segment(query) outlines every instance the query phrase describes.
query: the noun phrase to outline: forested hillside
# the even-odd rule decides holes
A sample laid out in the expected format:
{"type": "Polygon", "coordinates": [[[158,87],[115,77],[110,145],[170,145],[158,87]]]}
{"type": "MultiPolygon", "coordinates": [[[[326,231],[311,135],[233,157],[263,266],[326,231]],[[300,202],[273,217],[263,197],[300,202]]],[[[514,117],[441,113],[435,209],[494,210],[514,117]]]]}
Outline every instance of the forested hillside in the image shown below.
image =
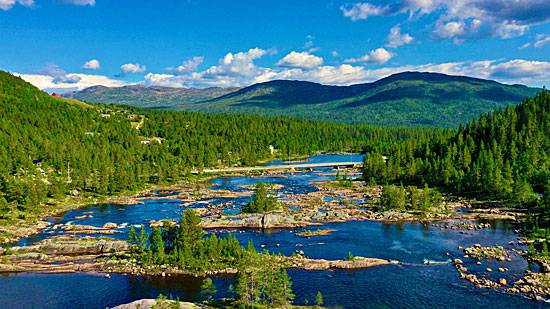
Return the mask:
{"type": "Polygon", "coordinates": [[[273,159],[277,156],[283,157],[310,154],[314,151],[371,150],[385,151],[388,147],[410,138],[426,138],[436,131],[428,129],[389,129],[377,127],[341,125],[326,122],[284,117],[272,118],[254,115],[214,115],[184,112],[145,110],[134,107],[123,107],[87,104],[74,100],[52,97],[20,79],[4,72],[0,72],[0,214],[4,216],[33,207],[39,207],[40,203],[62,196],[75,189],[82,194],[114,194],[121,191],[138,189],[147,183],[172,182],[186,175],[190,170],[234,164],[255,164],[260,160],[273,159]],[[269,149],[270,144],[276,148],[276,154],[272,156],[269,149]]]}
{"type": "Polygon", "coordinates": [[[309,82],[281,80],[255,84],[241,89],[236,88],[231,91],[227,88],[222,90],[227,92],[223,95],[220,88],[203,89],[207,92],[213,89],[218,89],[219,97],[215,98],[211,91],[209,98],[199,97],[199,90],[156,87],[130,86],[119,88],[94,87],[78,92],[69,93],[64,96],[95,102],[124,104],[154,108],[170,109],[214,113],[245,113],[271,116],[286,115],[351,124],[368,124],[395,127],[399,126],[414,127],[424,126],[454,128],[492,110],[520,103],[524,98],[534,96],[539,89],[518,85],[506,85],[493,81],[461,76],[453,76],[435,73],[403,72],[382,79],[375,82],[348,86],[332,86],[309,82]]]}
{"type": "Polygon", "coordinates": [[[411,140],[395,146],[386,152],[370,152],[365,162],[364,174],[366,178],[380,182],[397,182],[421,184],[425,183],[450,189],[455,192],[480,197],[510,201],[516,204],[527,206],[550,205],[550,94],[545,90],[532,98],[526,99],[523,103],[514,107],[509,107],[485,114],[463,126],[449,138],[444,135],[418,140],[411,140]],[[383,159],[382,155],[387,155],[387,162],[383,159]]]}

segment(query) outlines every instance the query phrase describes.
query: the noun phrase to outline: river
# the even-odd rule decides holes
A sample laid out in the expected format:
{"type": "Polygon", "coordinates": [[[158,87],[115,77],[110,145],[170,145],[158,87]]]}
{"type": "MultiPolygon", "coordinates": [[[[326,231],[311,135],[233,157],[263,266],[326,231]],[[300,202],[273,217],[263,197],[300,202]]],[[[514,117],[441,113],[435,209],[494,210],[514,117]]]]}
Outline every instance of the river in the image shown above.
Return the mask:
{"type": "MultiPolygon", "coordinates": [[[[329,223],[321,227],[336,230],[329,235],[308,238],[296,235],[299,231],[319,229],[315,227],[304,229],[263,231],[243,229],[234,234],[244,246],[251,239],[257,248],[289,255],[300,249],[310,258],[345,259],[351,253],[356,256],[379,258],[400,262],[399,264],[354,271],[315,271],[293,270],[289,271],[296,297],[294,304],[312,304],[318,291],[323,293],[324,305],[350,308],[420,308],[452,307],[457,308],[535,308],[544,307],[547,303],[534,301],[520,295],[511,295],[501,291],[474,288],[468,281],[460,280],[454,266],[450,261],[463,255],[458,246],[467,247],[477,243],[486,246],[497,244],[506,248],[523,248],[507,244],[517,238],[512,225],[504,221],[492,221],[490,228],[463,234],[457,230],[443,229],[441,224],[401,223],[389,224],[367,221],[351,221],[343,223],[329,223]]],[[[156,298],[160,292],[187,301],[197,301],[199,297],[201,278],[187,277],[141,277],[114,275],[107,279],[101,274],[87,273],[57,274],[22,273],[2,275],[0,282],[0,308],[106,308],[144,298],[156,298]]],[[[144,204],[122,206],[105,204],[93,205],[65,213],[62,217],[50,219],[57,224],[69,224],[73,222],[100,227],[108,221],[122,225],[118,230],[127,232],[130,225],[147,224],[144,220],[177,219],[185,209],[180,200],[166,196],[162,199],[143,200],[144,204]],[[76,221],[85,213],[94,217],[76,221]]],[[[286,178],[276,177],[224,177],[211,180],[213,190],[226,189],[240,191],[239,186],[255,184],[259,180],[283,185],[278,191],[280,199],[290,194],[303,194],[317,190],[311,183],[335,178],[327,175],[328,169],[317,169],[308,173],[284,174],[286,178]]],[[[522,257],[512,254],[512,262],[483,261],[479,266],[467,258],[464,265],[472,272],[494,280],[505,278],[510,282],[517,280],[526,269],[539,270],[528,265],[522,257]],[[507,267],[511,271],[484,273],[487,268],[507,267]]],[[[363,157],[356,155],[321,155],[309,158],[309,162],[360,162],[363,157]]],[[[239,205],[248,201],[249,196],[234,199],[220,198],[190,203],[189,207],[204,207],[205,203],[224,203],[233,200],[239,205]]],[[[232,277],[214,277],[218,292],[216,297],[228,296],[227,289],[232,282],[232,277]]],[[[57,231],[46,230],[41,234],[21,240],[19,244],[28,244],[55,235],[57,231]]],[[[127,233],[112,235],[125,240],[127,233]]],[[[236,210],[226,209],[230,214],[236,210]]]]}

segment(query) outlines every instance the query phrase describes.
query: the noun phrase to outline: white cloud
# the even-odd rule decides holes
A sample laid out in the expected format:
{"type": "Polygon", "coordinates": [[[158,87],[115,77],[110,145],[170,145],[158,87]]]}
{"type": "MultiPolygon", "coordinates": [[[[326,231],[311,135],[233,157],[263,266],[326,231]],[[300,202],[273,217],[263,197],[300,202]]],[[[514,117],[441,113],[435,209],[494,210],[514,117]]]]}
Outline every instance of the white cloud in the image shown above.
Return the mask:
{"type": "Polygon", "coordinates": [[[205,78],[214,78],[217,76],[246,76],[255,74],[257,68],[252,62],[270,52],[259,48],[255,48],[245,52],[240,52],[236,54],[229,53],[219,60],[218,66],[213,66],[207,70],[203,74],[205,78]]]}
{"type": "Polygon", "coordinates": [[[95,5],[95,0],[56,0],[58,1],[71,4],[79,5],[84,6],[84,5],[88,5],[92,6],[95,5]]]}
{"type": "Polygon", "coordinates": [[[389,9],[389,6],[376,6],[369,3],[357,3],[350,6],[341,6],[340,8],[343,12],[344,16],[350,17],[352,21],[358,21],[356,20],[366,19],[371,16],[386,15],[389,9]]]}
{"type": "Polygon", "coordinates": [[[531,43],[529,42],[527,43],[526,43],[520,47],[518,48],[521,50],[522,50],[529,47],[530,45],[531,47],[531,43]]]}
{"type": "MultiPolygon", "coordinates": [[[[3,10],[8,10],[12,8],[16,3],[23,5],[23,6],[32,7],[34,6],[34,0],[0,0],[0,9],[3,10]]],[[[56,0],[59,2],[67,3],[77,5],[88,5],[92,6],[95,5],[95,0],[56,0]]]]}
{"type": "Polygon", "coordinates": [[[78,76],[66,74],[68,73],[53,63],[48,63],[46,67],[32,72],[34,74],[47,76],[51,77],[53,82],[58,83],[68,83],[72,84],[77,83],[81,80],[78,76]]]}
{"type": "Polygon", "coordinates": [[[376,65],[384,64],[387,62],[397,54],[390,52],[383,48],[379,48],[375,50],[372,50],[370,53],[363,56],[359,58],[356,58],[346,59],[345,62],[352,63],[360,63],[358,62],[369,64],[378,64],[376,65]]]}
{"type": "Polygon", "coordinates": [[[94,59],[93,59],[89,61],[88,61],[82,65],[83,70],[84,69],[93,70],[99,70],[100,68],[100,63],[98,60],[94,59]]]}
{"type": "Polygon", "coordinates": [[[331,54],[333,57],[338,57],[339,55],[340,54],[336,51],[332,51],[331,54]]]}
{"type": "Polygon", "coordinates": [[[68,91],[75,90],[81,90],[85,88],[97,85],[112,87],[124,86],[124,82],[107,78],[109,77],[98,75],[76,74],[75,73],[67,74],[68,79],[77,80],[79,81],[75,83],[70,83],[56,79],[50,75],[38,74],[22,74],[14,73],[14,75],[18,76],[42,90],[47,89],[55,89],[59,92],[63,92],[64,89],[68,91]]]}
{"type": "Polygon", "coordinates": [[[134,73],[138,73],[143,72],[146,70],[146,66],[144,65],[140,65],[139,63],[135,64],[131,63],[126,63],[128,64],[125,64],[120,67],[122,72],[123,73],[118,76],[124,76],[128,74],[134,73]]]}
{"type": "Polygon", "coordinates": [[[30,7],[34,6],[34,0],[0,0],[0,9],[4,10],[8,10],[10,9],[16,4],[24,5],[25,6],[30,7]]]}
{"type": "Polygon", "coordinates": [[[183,64],[177,67],[169,67],[164,70],[169,71],[174,71],[179,74],[183,74],[192,72],[197,70],[198,66],[204,61],[204,57],[196,57],[196,56],[191,59],[184,61],[183,64]]]}
{"type": "Polygon", "coordinates": [[[550,45],[550,36],[546,36],[546,37],[538,39],[534,44],[535,48],[539,48],[546,45],[550,45]]]}
{"type": "Polygon", "coordinates": [[[288,54],[283,58],[276,63],[277,66],[285,67],[310,69],[319,66],[323,64],[323,58],[313,55],[308,52],[297,52],[293,51],[288,54]]]}
{"type": "Polygon", "coordinates": [[[342,6],[343,15],[355,21],[373,16],[392,16],[407,13],[411,16],[434,15],[437,19],[433,26],[433,31],[437,38],[456,39],[460,40],[467,39],[476,39],[488,37],[495,37],[508,38],[520,36],[526,33],[530,26],[550,22],[550,1],[546,0],[494,0],[490,1],[482,0],[395,0],[385,5],[377,5],[369,3],[357,3],[350,5],[342,6]]]}
{"type": "Polygon", "coordinates": [[[276,50],[272,49],[266,50],[258,48],[254,48],[244,52],[240,52],[235,54],[229,53],[219,60],[218,64],[200,72],[190,72],[187,74],[178,75],[172,74],[162,74],[150,73],[145,76],[145,84],[175,87],[223,87],[241,85],[246,85],[261,81],[269,76],[271,69],[259,67],[256,66],[253,62],[267,54],[275,54],[276,50]]]}
{"type": "Polygon", "coordinates": [[[455,21],[457,22],[451,22],[445,23],[438,27],[434,32],[437,37],[450,39],[451,38],[459,37],[463,36],[466,32],[466,25],[464,22],[460,21],[455,21]]]}
{"type": "Polygon", "coordinates": [[[519,81],[527,81],[539,78],[546,78],[550,77],[550,62],[532,61],[517,59],[507,62],[499,63],[491,67],[491,77],[504,79],[508,80],[519,81]]]}
{"type": "Polygon", "coordinates": [[[413,42],[415,38],[406,33],[404,34],[401,33],[401,29],[399,24],[398,24],[391,28],[390,33],[387,38],[388,44],[386,44],[386,47],[396,48],[400,46],[409,44],[413,42]]]}

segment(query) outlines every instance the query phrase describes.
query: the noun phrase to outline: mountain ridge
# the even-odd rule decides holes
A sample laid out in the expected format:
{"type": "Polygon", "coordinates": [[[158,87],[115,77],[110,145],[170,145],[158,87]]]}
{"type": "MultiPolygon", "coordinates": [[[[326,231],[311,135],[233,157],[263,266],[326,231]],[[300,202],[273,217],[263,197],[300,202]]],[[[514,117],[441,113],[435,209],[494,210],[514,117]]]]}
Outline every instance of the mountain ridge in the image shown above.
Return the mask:
{"type": "Polygon", "coordinates": [[[88,88],[80,92],[69,93],[63,96],[88,101],[95,101],[103,103],[132,105],[149,108],[169,109],[213,113],[247,113],[274,116],[284,115],[351,124],[367,124],[397,127],[402,126],[410,127],[423,126],[454,128],[484,113],[520,103],[524,98],[534,96],[541,89],[518,85],[506,85],[496,81],[464,76],[460,76],[423,72],[400,72],[370,83],[355,84],[347,86],[323,85],[315,82],[291,80],[277,80],[254,84],[246,87],[222,88],[175,88],[155,86],[128,86],[106,90],[99,88],[102,94],[94,94],[99,90],[88,88]],[[135,88],[137,93],[145,91],[152,94],[153,99],[131,93],[135,88]]]}

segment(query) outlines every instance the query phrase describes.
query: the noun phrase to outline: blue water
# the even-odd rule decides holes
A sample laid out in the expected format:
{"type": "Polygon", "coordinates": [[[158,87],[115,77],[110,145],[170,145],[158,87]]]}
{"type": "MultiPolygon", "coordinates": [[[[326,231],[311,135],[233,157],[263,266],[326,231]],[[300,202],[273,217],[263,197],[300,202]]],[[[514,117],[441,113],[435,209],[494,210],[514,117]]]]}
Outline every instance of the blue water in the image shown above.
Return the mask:
{"type": "MultiPolygon", "coordinates": [[[[311,258],[344,259],[350,255],[381,258],[401,263],[355,271],[315,271],[289,270],[297,304],[312,303],[318,291],[322,291],[325,305],[352,308],[377,307],[424,308],[440,307],[467,308],[541,308],[547,303],[535,302],[520,295],[509,295],[501,291],[476,289],[469,283],[460,279],[454,267],[449,261],[455,258],[462,258],[470,272],[496,280],[503,278],[513,282],[527,269],[537,270],[526,263],[522,257],[512,255],[512,261],[503,263],[483,261],[481,266],[463,257],[457,246],[466,247],[478,243],[484,246],[497,244],[509,248],[508,242],[516,239],[513,226],[504,221],[494,221],[491,228],[462,234],[457,230],[442,229],[442,223],[435,227],[418,223],[387,224],[365,221],[352,221],[344,223],[331,223],[318,227],[264,231],[242,229],[233,234],[244,244],[252,239],[256,248],[291,255],[299,249],[311,258]],[[295,235],[301,231],[334,228],[330,235],[306,237],[295,235]],[[503,273],[496,271],[497,267],[507,267],[511,271],[503,273]],[[487,266],[495,270],[488,274],[483,271],[487,266]]],[[[202,278],[186,277],[138,277],[114,275],[108,280],[101,274],[63,274],[51,275],[25,273],[4,275],[0,281],[0,308],[104,308],[143,298],[155,298],[161,293],[189,301],[198,301],[202,278]]],[[[149,225],[145,220],[176,219],[186,210],[181,201],[169,197],[157,200],[143,200],[145,204],[123,206],[102,204],[67,212],[61,219],[51,219],[56,224],[84,224],[100,227],[107,221],[127,226],[116,230],[127,232],[130,225],[149,225]],[[74,218],[89,212],[92,218],[78,220],[74,218]]],[[[224,189],[243,191],[239,186],[254,184],[260,179],[265,182],[276,183],[285,186],[277,192],[279,196],[308,193],[318,190],[309,183],[334,178],[329,176],[319,176],[319,169],[309,173],[286,174],[282,177],[226,177],[212,180],[214,190],[224,189]]],[[[231,202],[238,206],[249,201],[249,196],[235,199],[218,198],[190,203],[190,207],[205,207],[206,203],[215,204],[231,202]]],[[[215,297],[226,297],[231,277],[213,278],[219,292],[215,297]]],[[[20,241],[29,244],[60,232],[47,231],[42,234],[20,241]]],[[[324,162],[336,160],[327,156],[316,156],[311,159],[324,162]]],[[[126,240],[127,233],[107,235],[126,240]]],[[[221,236],[228,235],[223,230],[221,236]]]]}
{"type": "Polygon", "coordinates": [[[304,160],[290,160],[292,161],[285,160],[277,160],[264,164],[268,166],[271,165],[293,164],[316,163],[339,162],[352,162],[359,163],[363,162],[364,154],[337,154],[333,155],[318,155],[312,156],[304,160]]]}

